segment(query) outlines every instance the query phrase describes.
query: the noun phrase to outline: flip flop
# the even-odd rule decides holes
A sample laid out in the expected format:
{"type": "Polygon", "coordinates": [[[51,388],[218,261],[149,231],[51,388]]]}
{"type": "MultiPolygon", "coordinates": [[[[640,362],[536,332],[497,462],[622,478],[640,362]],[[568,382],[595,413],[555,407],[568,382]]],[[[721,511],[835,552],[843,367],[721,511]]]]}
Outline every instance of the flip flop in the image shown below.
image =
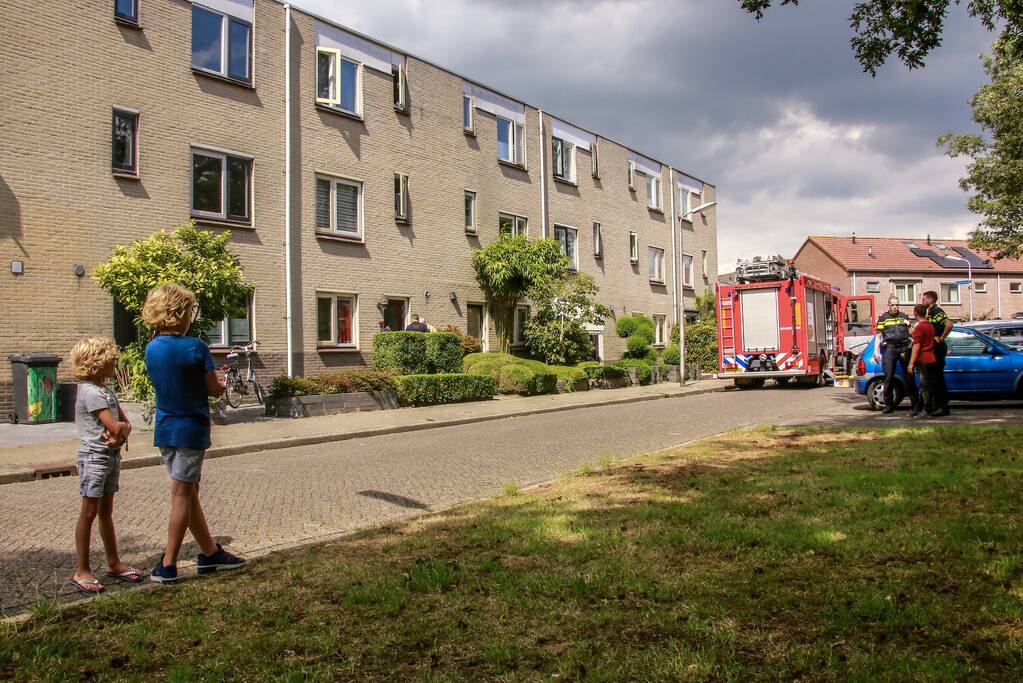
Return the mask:
{"type": "Polygon", "coordinates": [[[106,575],[120,581],[128,583],[139,583],[143,581],[145,577],[139,569],[129,566],[127,570],[120,573],[106,572],[106,575]]]}
{"type": "Polygon", "coordinates": [[[71,585],[83,594],[90,595],[94,595],[102,592],[106,589],[98,579],[89,579],[77,580],[73,577],[69,580],[69,584],[71,585]],[[86,586],[98,586],[98,588],[89,588],[86,586]]]}

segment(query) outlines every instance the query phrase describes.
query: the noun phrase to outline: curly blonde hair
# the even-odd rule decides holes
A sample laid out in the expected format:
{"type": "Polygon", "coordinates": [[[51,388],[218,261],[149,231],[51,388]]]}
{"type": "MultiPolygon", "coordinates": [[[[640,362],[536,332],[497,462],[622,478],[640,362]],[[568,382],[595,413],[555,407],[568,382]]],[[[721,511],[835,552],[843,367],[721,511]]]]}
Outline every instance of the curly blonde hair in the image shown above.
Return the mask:
{"type": "Polygon", "coordinates": [[[82,340],[75,344],[70,353],[73,373],[77,379],[91,379],[96,378],[107,363],[112,363],[116,360],[118,353],[118,348],[115,342],[109,338],[97,337],[91,337],[82,340]]]}
{"type": "Polygon", "coordinates": [[[141,314],[143,320],[150,327],[156,330],[176,329],[184,323],[190,323],[192,312],[197,305],[196,297],[190,290],[173,283],[168,283],[154,288],[148,292],[141,314]]]}

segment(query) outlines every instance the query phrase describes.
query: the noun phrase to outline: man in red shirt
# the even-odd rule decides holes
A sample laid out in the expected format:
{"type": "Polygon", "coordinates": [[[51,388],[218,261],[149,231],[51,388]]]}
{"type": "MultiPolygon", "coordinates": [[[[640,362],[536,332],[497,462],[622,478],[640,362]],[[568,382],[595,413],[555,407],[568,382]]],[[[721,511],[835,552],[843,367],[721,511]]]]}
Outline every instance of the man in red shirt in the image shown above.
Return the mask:
{"type": "Polygon", "coordinates": [[[912,348],[910,360],[907,369],[912,374],[915,368],[919,370],[919,383],[920,399],[910,417],[918,416],[924,409],[929,417],[939,414],[940,409],[935,402],[935,389],[938,381],[937,374],[939,370],[935,353],[935,331],[933,325],[928,322],[928,307],[922,304],[914,306],[914,313],[917,321],[912,333],[912,348]]]}

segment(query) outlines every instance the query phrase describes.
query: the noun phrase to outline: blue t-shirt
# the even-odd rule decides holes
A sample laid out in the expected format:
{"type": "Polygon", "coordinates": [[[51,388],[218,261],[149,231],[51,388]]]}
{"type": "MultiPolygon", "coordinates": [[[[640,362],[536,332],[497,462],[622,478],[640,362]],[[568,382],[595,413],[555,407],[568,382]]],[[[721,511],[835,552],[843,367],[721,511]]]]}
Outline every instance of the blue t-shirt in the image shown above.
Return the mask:
{"type": "Polygon", "coordinates": [[[173,334],[159,334],[147,346],[145,352],[146,367],[155,389],[156,403],[154,445],[183,448],[206,449],[210,444],[210,417],[205,375],[216,368],[208,347],[200,338],[173,334]]]}

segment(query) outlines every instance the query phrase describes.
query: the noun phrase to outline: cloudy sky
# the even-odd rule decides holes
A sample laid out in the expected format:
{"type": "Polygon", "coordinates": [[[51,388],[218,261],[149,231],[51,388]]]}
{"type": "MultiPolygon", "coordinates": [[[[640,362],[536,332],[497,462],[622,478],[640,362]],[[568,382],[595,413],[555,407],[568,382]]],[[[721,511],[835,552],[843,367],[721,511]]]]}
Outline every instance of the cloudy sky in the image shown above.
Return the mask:
{"type": "Polygon", "coordinates": [[[863,73],[851,54],[848,20],[853,0],[833,0],[773,8],[759,24],[732,0],[376,0],[370,3],[337,3],[333,0],[299,0],[296,4],[516,96],[551,113],[596,130],[718,186],[719,271],[731,271],[738,257],[780,252],[790,257],[810,234],[920,236],[965,236],[976,222],[957,183],[966,162],[945,158],[934,142],[942,131],[973,131],[967,102],[985,78],[978,57],[995,38],[957,7],[951,10],[943,46],[932,54],[923,70],[909,71],[899,63],[889,63],[875,79],[863,73]]]}

